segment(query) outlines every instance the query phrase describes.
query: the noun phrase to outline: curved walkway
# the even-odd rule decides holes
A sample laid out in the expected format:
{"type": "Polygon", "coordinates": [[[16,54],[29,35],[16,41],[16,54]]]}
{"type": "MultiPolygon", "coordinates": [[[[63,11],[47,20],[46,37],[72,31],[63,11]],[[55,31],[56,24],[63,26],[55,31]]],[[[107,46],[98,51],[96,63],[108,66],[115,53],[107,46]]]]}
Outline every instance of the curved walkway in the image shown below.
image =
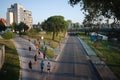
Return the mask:
{"type": "MultiPolygon", "coordinates": [[[[33,44],[27,40],[23,39],[19,37],[15,38],[14,40],[12,40],[15,45],[19,55],[20,63],[21,70],[20,71],[20,79],[18,80],[39,80],[43,78],[41,77],[45,76],[41,74],[40,69],[40,65],[39,65],[41,60],[42,60],[43,55],[42,54],[38,55],[38,59],[36,63],[34,60],[34,55],[37,54],[38,54],[35,48],[34,44],[33,44]],[[29,68],[28,65],[29,61],[32,61],[32,72],[29,68]],[[28,47],[31,46],[32,51],[29,53],[28,47]]],[[[45,70],[46,72],[46,67],[45,70]]],[[[46,61],[45,62],[46,64],[46,61]]]]}
{"type": "MultiPolygon", "coordinates": [[[[46,65],[49,59],[50,62],[51,60],[51,65],[53,65],[51,68],[53,69],[54,68],[54,64],[53,63],[59,58],[59,54],[57,57],[55,60],[55,61],[50,59],[46,57],[46,59],[44,61],[45,63],[44,74],[41,74],[40,68],[40,64],[41,60],[43,60],[43,54],[42,52],[39,56],[36,50],[35,45],[31,42],[29,42],[29,41],[19,37],[15,38],[13,41],[12,39],[13,43],[14,43],[19,55],[20,63],[21,70],[20,71],[20,76],[19,80],[42,80],[45,76],[46,73],[47,75],[47,67],[46,69],[47,66],[46,65]],[[32,67],[33,67],[31,72],[28,66],[28,64],[31,59],[32,63],[32,67]],[[36,63],[34,60],[34,55],[37,54],[38,55],[38,59],[36,63]],[[31,52],[30,54],[28,48],[30,46],[31,46],[32,51],[31,52]]],[[[64,46],[63,42],[60,48],[62,48],[59,50],[62,50],[64,46]]],[[[66,41],[65,39],[64,43],[66,41]]]]}

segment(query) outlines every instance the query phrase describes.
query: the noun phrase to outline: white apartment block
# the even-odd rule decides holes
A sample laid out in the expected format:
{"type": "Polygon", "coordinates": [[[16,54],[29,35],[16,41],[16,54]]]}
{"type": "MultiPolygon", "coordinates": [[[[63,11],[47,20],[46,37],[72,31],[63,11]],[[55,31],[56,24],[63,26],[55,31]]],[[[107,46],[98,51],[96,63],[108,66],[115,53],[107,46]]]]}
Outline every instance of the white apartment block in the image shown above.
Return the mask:
{"type": "Polygon", "coordinates": [[[7,25],[9,26],[14,22],[18,24],[21,22],[22,22],[26,23],[29,27],[30,29],[32,26],[32,13],[30,11],[26,10],[24,10],[24,7],[20,4],[15,3],[14,5],[11,5],[11,7],[7,9],[7,25]],[[25,16],[28,15],[30,16],[25,16]],[[28,20],[28,21],[27,22],[27,20],[28,20]]]}
{"type": "Polygon", "coordinates": [[[13,12],[7,12],[7,25],[10,26],[13,22],[14,21],[13,16],[13,12]]]}
{"type": "Polygon", "coordinates": [[[30,30],[32,27],[32,17],[31,13],[32,15],[31,11],[25,10],[24,11],[24,21],[29,27],[30,30]]]}

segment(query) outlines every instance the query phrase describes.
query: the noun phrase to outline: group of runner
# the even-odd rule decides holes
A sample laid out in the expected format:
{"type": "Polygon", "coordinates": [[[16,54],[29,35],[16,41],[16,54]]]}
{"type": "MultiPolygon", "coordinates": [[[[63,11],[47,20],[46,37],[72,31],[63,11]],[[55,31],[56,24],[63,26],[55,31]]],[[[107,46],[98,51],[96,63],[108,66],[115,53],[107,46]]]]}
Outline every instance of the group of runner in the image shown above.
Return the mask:
{"type": "MultiPolygon", "coordinates": [[[[45,66],[45,65],[44,61],[42,60],[40,63],[41,72],[42,74],[45,66]]],[[[46,66],[47,67],[47,71],[50,72],[51,66],[50,62],[48,62],[46,66]]],[[[32,70],[32,63],[30,59],[30,62],[28,64],[30,70],[32,70]]]]}
{"type": "MultiPolygon", "coordinates": [[[[40,65],[41,71],[42,73],[45,65],[43,60],[41,60],[40,65]]],[[[51,65],[49,61],[46,66],[47,66],[47,71],[50,72],[51,65]]],[[[38,47],[38,43],[37,45],[35,41],[36,46],[35,44],[36,48],[37,53],[38,52],[38,55],[40,55],[40,51],[38,47]]],[[[32,70],[32,61],[30,60],[28,64],[30,70],[32,70]]],[[[35,64],[37,61],[37,54],[36,55],[35,53],[34,58],[35,64]]],[[[29,53],[31,53],[31,46],[29,46],[29,53]]],[[[45,52],[43,55],[44,60],[45,58],[45,54],[44,56],[45,52]]],[[[41,41],[37,40],[39,43],[40,45],[40,42],[41,41]]],[[[30,40],[29,41],[30,43],[30,40]]]]}

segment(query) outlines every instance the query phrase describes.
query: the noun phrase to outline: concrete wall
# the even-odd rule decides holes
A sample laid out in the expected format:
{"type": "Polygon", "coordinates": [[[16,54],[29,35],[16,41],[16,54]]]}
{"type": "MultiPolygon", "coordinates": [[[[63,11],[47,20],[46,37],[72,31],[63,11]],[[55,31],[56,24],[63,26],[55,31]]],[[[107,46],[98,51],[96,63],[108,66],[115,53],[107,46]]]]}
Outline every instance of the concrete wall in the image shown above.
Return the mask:
{"type": "Polygon", "coordinates": [[[5,57],[5,47],[4,44],[0,50],[0,69],[1,69],[4,63],[5,57]]]}

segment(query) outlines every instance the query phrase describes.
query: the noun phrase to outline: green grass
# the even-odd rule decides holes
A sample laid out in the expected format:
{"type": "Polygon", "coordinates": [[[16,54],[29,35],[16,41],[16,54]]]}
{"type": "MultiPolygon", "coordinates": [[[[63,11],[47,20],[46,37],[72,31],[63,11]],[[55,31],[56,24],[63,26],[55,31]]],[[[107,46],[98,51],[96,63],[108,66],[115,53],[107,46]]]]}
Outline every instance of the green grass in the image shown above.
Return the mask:
{"type": "MultiPolygon", "coordinates": [[[[108,43],[109,45],[110,43],[111,47],[113,43],[107,41],[103,41],[95,43],[92,43],[89,38],[89,37],[84,35],[80,35],[81,38],[86,42],[87,42],[87,43],[96,53],[100,58],[101,60],[105,62],[114,73],[119,79],[120,77],[120,52],[116,50],[112,49],[114,48],[108,47],[108,43]],[[99,46],[97,47],[94,45],[99,44],[99,46]]],[[[113,45],[114,47],[115,45],[116,44],[113,45]]]]}
{"type": "Polygon", "coordinates": [[[55,57],[54,54],[53,50],[49,49],[46,51],[46,55],[50,57],[50,58],[54,58],[55,57]]]}
{"type": "Polygon", "coordinates": [[[20,71],[19,73],[20,69],[19,62],[19,58],[16,50],[14,45],[11,41],[3,39],[0,39],[0,44],[4,44],[5,46],[5,62],[0,72],[0,80],[18,80],[19,79],[19,75],[20,71]],[[6,70],[6,74],[5,72],[6,70]]]}

